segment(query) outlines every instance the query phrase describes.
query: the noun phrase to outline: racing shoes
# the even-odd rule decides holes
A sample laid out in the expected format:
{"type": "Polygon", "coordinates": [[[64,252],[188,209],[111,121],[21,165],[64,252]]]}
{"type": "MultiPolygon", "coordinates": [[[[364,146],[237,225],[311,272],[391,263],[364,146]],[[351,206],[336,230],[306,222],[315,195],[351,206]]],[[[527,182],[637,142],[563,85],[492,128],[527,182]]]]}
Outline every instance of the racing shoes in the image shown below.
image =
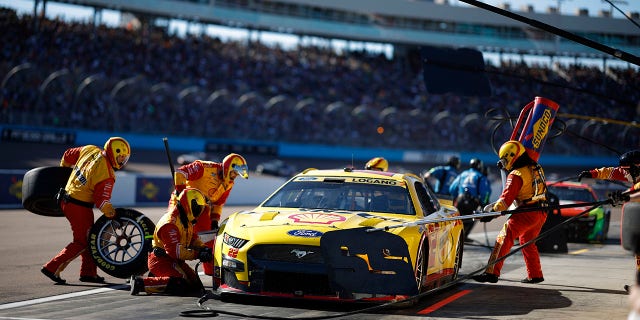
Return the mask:
{"type": "Polygon", "coordinates": [[[142,278],[134,275],[133,277],[132,275],[129,281],[130,285],[130,294],[132,295],[136,295],[141,292],[144,291],[144,283],[142,278]]]}
{"type": "Polygon", "coordinates": [[[66,280],[54,274],[54,273],[43,267],[41,270],[42,273],[46,276],[52,280],[57,284],[66,284],[66,280]]]}
{"type": "Polygon", "coordinates": [[[104,278],[100,276],[96,275],[94,276],[80,276],[79,281],[83,282],[96,283],[104,283],[105,278],[104,278]]]}
{"type": "Polygon", "coordinates": [[[493,274],[488,273],[484,273],[473,277],[474,280],[478,282],[482,282],[497,283],[499,277],[493,274]]]}
{"type": "Polygon", "coordinates": [[[542,277],[538,277],[534,278],[525,278],[521,280],[521,283],[525,283],[532,284],[539,283],[544,281],[544,278],[542,277]]]}

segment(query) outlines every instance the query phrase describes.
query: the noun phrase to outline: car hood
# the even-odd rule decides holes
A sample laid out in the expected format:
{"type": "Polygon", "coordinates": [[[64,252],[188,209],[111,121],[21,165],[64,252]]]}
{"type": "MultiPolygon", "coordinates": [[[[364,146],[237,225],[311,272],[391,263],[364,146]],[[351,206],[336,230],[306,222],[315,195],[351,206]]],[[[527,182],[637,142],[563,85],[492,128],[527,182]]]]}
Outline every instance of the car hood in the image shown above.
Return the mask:
{"type": "MultiPolygon", "coordinates": [[[[242,211],[231,215],[225,224],[224,232],[249,240],[255,240],[259,238],[261,242],[269,242],[273,243],[290,242],[295,240],[284,238],[293,237],[297,238],[296,243],[305,242],[316,243],[324,233],[336,230],[366,227],[372,227],[376,228],[404,223],[416,218],[403,219],[396,214],[375,214],[364,212],[354,212],[323,210],[305,210],[286,208],[257,208],[249,211],[242,211]]],[[[394,233],[400,233],[405,227],[390,229],[394,233]]]]}

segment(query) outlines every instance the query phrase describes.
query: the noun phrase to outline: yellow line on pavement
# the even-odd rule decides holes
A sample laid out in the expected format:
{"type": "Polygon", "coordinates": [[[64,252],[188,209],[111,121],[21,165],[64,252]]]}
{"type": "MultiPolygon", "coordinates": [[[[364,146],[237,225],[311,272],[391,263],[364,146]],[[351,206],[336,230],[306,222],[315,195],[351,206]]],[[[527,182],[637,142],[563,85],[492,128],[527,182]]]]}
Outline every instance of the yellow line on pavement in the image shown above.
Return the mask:
{"type": "Polygon", "coordinates": [[[571,254],[575,255],[584,253],[590,250],[588,249],[579,249],[581,250],[578,250],[574,251],[568,253],[571,254]]]}

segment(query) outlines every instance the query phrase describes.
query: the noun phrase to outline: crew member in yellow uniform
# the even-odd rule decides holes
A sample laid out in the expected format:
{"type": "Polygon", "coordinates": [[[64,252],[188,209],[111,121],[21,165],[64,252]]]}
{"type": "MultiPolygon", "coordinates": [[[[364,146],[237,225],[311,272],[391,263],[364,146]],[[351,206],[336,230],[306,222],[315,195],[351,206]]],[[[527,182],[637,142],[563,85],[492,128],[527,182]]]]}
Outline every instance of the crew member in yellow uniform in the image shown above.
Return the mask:
{"type": "Polygon", "coordinates": [[[367,170],[371,170],[384,171],[382,172],[388,171],[389,166],[388,162],[385,158],[381,157],[375,157],[368,161],[365,165],[365,169],[367,170]]]}
{"type": "MultiPolygon", "coordinates": [[[[491,255],[489,259],[490,264],[509,253],[517,237],[522,245],[537,237],[546,219],[546,187],[544,173],[540,165],[528,156],[523,145],[518,141],[511,140],[504,143],[499,150],[499,158],[498,167],[508,172],[505,188],[497,201],[486,206],[484,211],[506,211],[515,199],[517,208],[532,208],[532,211],[514,214],[509,218],[498,235],[491,255]]],[[[522,252],[526,267],[527,277],[520,281],[523,283],[538,283],[544,281],[539,254],[536,245],[533,243],[522,248],[522,252]]],[[[500,260],[496,263],[487,267],[484,273],[473,277],[477,282],[484,282],[497,283],[504,260],[500,260]]],[[[496,217],[489,217],[489,219],[481,220],[486,222],[496,217]]]]}
{"type": "MultiPolygon", "coordinates": [[[[182,166],[177,169],[174,176],[176,191],[181,192],[184,188],[189,187],[196,188],[203,192],[210,206],[201,214],[194,228],[196,233],[217,229],[223,207],[234,185],[235,177],[240,176],[245,179],[248,179],[248,168],[246,160],[240,154],[232,153],[225,157],[221,163],[209,161],[197,160],[193,162],[182,166]]],[[[213,275],[213,263],[203,263],[203,271],[208,275],[213,275]]],[[[208,242],[207,246],[213,248],[213,242],[208,242]]]]}
{"type": "Polygon", "coordinates": [[[189,295],[202,295],[203,288],[198,275],[185,261],[198,259],[202,262],[208,262],[212,260],[212,252],[199,238],[193,227],[198,217],[204,212],[207,205],[204,195],[198,189],[187,187],[177,197],[177,201],[172,201],[167,212],[160,219],[155,229],[153,239],[153,251],[149,254],[148,261],[149,272],[154,275],[146,278],[133,276],[130,282],[132,296],[144,291],[148,294],[155,293],[184,296],[189,295]]]}
{"type": "Polygon", "coordinates": [[[93,145],[87,145],[66,150],[61,160],[61,166],[74,168],[62,193],[58,196],[62,199],[60,205],[71,226],[74,239],[52,259],[42,267],[41,272],[58,284],[63,284],[67,282],[60,277],[60,273],[64,270],[69,263],[79,255],[81,256],[80,281],[98,283],[104,282],[104,278],[97,275],[97,267],[88,250],[88,234],[94,222],[93,207],[97,207],[106,217],[111,219],[115,217],[116,213],[110,200],[116,177],[115,171],[123,168],[128,161],[131,154],[130,145],[123,137],[111,137],[105,144],[103,149],[93,145]]]}

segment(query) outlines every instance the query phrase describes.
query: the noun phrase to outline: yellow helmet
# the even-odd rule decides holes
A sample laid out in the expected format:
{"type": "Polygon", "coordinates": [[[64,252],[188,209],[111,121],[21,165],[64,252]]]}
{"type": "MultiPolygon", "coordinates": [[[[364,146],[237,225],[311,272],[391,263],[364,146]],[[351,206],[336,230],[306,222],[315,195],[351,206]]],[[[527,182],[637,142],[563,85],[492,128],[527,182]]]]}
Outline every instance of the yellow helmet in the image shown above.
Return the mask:
{"type": "Polygon", "coordinates": [[[515,162],[518,158],[524,154],[525,150],[524,146],[518,141],[511,140],[504,143],[500,148],[498,153],[499,157],[498,166],[500,169],[504,169],[508,171],[512,170],[515,162]]]}
{"type": "Polygon", "coordinates": [[[204,212],[207,205],[206,199],[203,193],[199,190],[195,188],[188,187],[183,190],[178,196],[178,200],[179,204],[182,208],[182,212],[186,215],[187,222],[194,224],[197,222],[197,218],[204,212]]]}
{"type": "Polygon", "coordinates": [[[131,154],[130,144],[122,137],[112,137],[107,140],[104,146],[104,152],[110,164],[114,169],[118,170],[125,166],[128,161],[131,154]]]}
{"type": "Polygon", "coordinates": [[[235,171],[238,175],[245,179],[248,179],[248,168],[246,160],[240,155],[235,153],[231,153],[224,158],[222,163],[223,167],[223,176],[225,180],[231,180],[230,176],[231,172],[235,171]]]}
{"type": "Polygon", "coordinates": [[[370,170],[387,171],[389,166],[388,162],[385,158],[381,157],[375,157],[367,162],[365,166],[365,170],[370,170]]]}

